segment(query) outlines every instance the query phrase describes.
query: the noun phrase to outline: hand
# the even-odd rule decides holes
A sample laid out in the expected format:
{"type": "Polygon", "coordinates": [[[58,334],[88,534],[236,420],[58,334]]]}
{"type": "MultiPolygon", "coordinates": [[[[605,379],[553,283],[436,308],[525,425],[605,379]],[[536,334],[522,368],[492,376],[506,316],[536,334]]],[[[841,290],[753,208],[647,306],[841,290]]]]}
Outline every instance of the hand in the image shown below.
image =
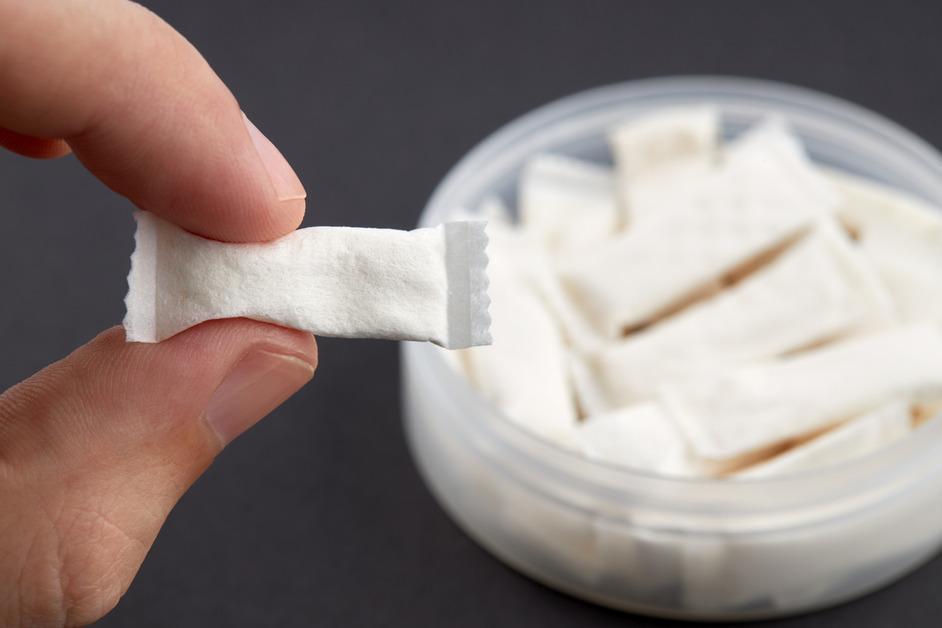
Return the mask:
{"type": "MultiPolygon", "coordinates": [[[[157,345],[125,344],[122,327],[115,327],[0,396],[0,626],[51,626],[87,624],[107,613],[126,590],[171,508],[225,445],[310,380],[317,363],[316,344],[310,335],[244,319],[204,323],[157,345]]],[[[265,241],[295,230],[304,215],[305,195],[299,179],[275,147],[244,118],[234,97],[185,38],[143,7],[123,0],[0,0],[0,145],[29,157],[50,158],[72,153],[105,184],[134,203],[202,236],[229,241],[265,241]]]]}

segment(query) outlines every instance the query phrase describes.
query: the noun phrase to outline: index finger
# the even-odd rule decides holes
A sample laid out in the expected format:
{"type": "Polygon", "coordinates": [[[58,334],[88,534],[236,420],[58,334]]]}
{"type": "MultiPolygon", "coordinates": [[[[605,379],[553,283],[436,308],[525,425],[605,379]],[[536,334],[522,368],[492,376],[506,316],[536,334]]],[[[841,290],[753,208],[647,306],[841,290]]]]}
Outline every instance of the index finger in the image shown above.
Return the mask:
{"type": "Polygon", "coordinates": [[[43,140],[64,139],[84,165],[102,181],[137,205],[200,235],[224,241],[265,241],[295,230],[303,217],[306,195],[300,180],[274,145],[244,117],[234,97],[194,47],[158,17],[141,6],[125,0],[0,0],[0,127],[12,133],[0,134],[24,149],[19,151],[43,157],[43,140]],[[27,138],[40,138],[35,147],[27,138]]]}

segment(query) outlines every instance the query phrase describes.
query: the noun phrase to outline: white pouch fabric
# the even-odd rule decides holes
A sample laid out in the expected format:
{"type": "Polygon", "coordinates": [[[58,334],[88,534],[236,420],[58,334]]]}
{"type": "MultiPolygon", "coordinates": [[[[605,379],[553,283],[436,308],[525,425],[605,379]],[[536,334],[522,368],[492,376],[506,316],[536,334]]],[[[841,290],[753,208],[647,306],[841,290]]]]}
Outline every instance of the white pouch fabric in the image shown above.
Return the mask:
{"type": "Polygon", "coordinates": [[[942,394],[942,332],[938,328],[915,326],[859,337],[770,363],[745,367],[728,373],[702,377],[680,384],[663,386],[658,396],[678,424],[696,454],[707,460],[726,460],[831,426],[895,398],[939,398],[942,394]]]}
{"type": "Polygon", "coordinates": [[[224,244],[193,235],[147,212],[137,212],[136,248],[131,259],[125,325],[128,342],[158,342],[206,320],[243,317],[310,331],[318,335],[431,341],[449,349],[490,343],[485,249],[487,242],[483,222],[459,222],[411,231],[338,227],[314,227],[299,230],[267,244],[224,244]]]}
{"type": "Polygon", "coordinates": [[[770,211],[767,206],[751,202],[723,201],[724,192],[718,189],[708,194],[717,202],[676,206],[644,221],[617,238],[586,251],[583,256],[560,263],[560,273],[564,284],[603,337],[617,338],[626,329],[649,323],[706,285],[809,227],[814,217],[797,206],[787,211],[770,211]]]}
{"type": "Polygon", "coordinates": [[[657,198],[658,191],[687,176],[699,176],[714,166],[718,156],[719,114],[715,107],[707,105],[670,108],[642,115],[616,128],[609,136],[609,142],[615,159],[617,175],[616,187],[620,203],[620,222],[632,226],[656,213],[658,208],[647,201],[651,192],[657,198]]]}
{"type": "Polygon", "coordinates": [[[580,428],[578,438],[582,453],[589,458],[654,473],[684,477],[703,477],[708,473],[691,454],[683,435],[663,408],[657,403],[645,403],[619,409],[605,414],[589,417],[580,428]]]}
{"type": "Polygon", "coordinates": [[[889,295],[874,272],[835,223],[828,221],[821,223],[810,233],[770,263],[731,288],[616,344],[608,346],[587,359],[590,368],[597,375],[600,388],[611,407],[639,402],[652,397],[660,384],[713,371],[723,366],[773,357],[851,332],[871,331],[889,326],[894,321],[893,308],[889,295]]]}
{"type": "Polygon", "coordinates": [[[492,261],[490,269],[490,288],[493,342],[491,346],[474,348],[463,352],[469,378],[476,388],[510,418],[532,432],[561,444],[569,442],[578,422],[571,389],[563,340],[556,321],[546,306],[533,281],[530,255],[539,250],[527,246],[518,234],[507,227],[495,224],[487,226],[490,237],[489,254],[492,261]]]}
{"type": "Polygon", "coordinates": [[[912,430],[911,406],[907,400],[893,400],[880,406],[774,458],[737,473],[735,477],[752,479],[776,476],[832,465],[862,456],[884,448],[908,435],[912,430]]]}
{"type": "Polygon", "coordinates": [[[731,142],[725,149],[722,161],[726,170],[741,181],[741,185],[762,187],[761,193],[781,208],[800,203],[819,213],[832,212],[840,203],[840,195],[831,182],[820,172],[820,168],[809,159],[799,139],[782,118],[770,117],[731,142]]]}
{"type": "Polygon", "coordinates": [[[837,212],[845,219],[858,237],[861,250],[872,262],[891,293],[904,322],[942,324],[942,291],[938,290],[942,282],[942,209],[931,206],[909,195],[845,174],[832,171],[830,178],[844,197],[837,212]]]}
{"type": "MultiPolygon", "coordinates": [[[[489,254],[498,251],[501,259],[511,261],[520,281],[526,282],[540,298],[558,325],[563,338],[567,345],[580,351],[590,351],[601,345],[604,341],[585,317],[581,310],[575,305],[554,271],[554,264],[541,240],[528,231],[517,228],[506,222],[489,222],[487,228],[489,240],[489,254]]],[[[491,272],[504,262],[491,263],[491,272]]]]}
{"type": "Polygon", "coordinates": [[[604,390],[596,371],[590,364],[586,357],[575,352],[570,352],[568,356],[569,360],[569,373],[577,408],[581,417],[589,417],[608,413],[618,408],[612,401],[610,395],[604,390]]]}
{"type": "Polygon", "coordinates": [[[658,170],[681,167],[695,161],[707,166],[716,157],[719,123],[719,114],[715,107],[707,105],[668,108],[639,116],[614,129],[608,137],[620,177],[629,181],[656,174],[658,170]]]}
{"type": "Polygon", "coordinates": [[[634,212],[646,216],[655,216],[676,206],[714,202],[762,204],[771,210],[786,211],[791,207],[800,207],[809,212],[820,214],[830,213],[840,203],[840,195],[833,185],[808,158],[799,140],[784,121],[777,118],[769,118],[746,132],[723,148],[720,159],[712,170],[702,168],[677,172],[668,171],[664,176],[644,181],[642,185],[629,186],[628,201],[634,212]],[[724,192],[725,197],[719,197],[711,187],[730,185],[734,190],[724,192]]]}
{"type": "Polygon", "coordinates": [[[648,218],[629,228],[624,234],[561,264],[562,279],[603,335],[616,338],[621,331],[651,322],[710,283],[810,227],[813,222],[829,215],[840,199],[836,193],[811,167],[796,140],[780,124],[770,122],[755,129],[732,144],[721,167],[699,175],[685,177],[682,184],[672,180],[650,188],[649,206],[643,211],[648,218]]]}
{"type": "Polygon", "coordinates": [[[523,228],[537,235],[549,251],[576,249],[609,237],[614,233],[619,219],[614,190],[614,178],[610,169],[589,162],[548,154],[535,157],[527,163],[521,176],[519,192],[520,217],[523,228]]]}

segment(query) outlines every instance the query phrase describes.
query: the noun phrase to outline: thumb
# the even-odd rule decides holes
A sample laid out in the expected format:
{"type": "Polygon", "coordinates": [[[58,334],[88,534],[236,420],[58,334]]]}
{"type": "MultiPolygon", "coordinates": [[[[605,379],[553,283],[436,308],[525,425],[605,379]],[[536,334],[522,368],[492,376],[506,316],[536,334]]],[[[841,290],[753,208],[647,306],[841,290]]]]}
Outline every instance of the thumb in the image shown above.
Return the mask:
{"type": "Polygon", "coordinates": [[[122,327],[108,330],[83,347],[0,396],[0,626],[88,624],[108,612],[126,590],[170,509],[225,445],[289,397],[313,376],[318,356],[312,335],[242,319],[206,322],[157,345],[126,344],[122,327]]]}

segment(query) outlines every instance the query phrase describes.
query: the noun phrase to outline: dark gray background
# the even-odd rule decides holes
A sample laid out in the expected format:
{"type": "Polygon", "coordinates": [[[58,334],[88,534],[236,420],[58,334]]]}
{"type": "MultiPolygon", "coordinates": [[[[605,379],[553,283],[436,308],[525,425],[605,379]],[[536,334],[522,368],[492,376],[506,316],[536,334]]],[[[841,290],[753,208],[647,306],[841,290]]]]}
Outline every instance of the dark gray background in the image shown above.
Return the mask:
{"type": "MultiPolygon", "coordinates": [[[[307,223],[411,228],[432,189],[455,161],[496,127],[549,100],[599,84],[666,74],[717,73],[771,78],[816,88],[859,102],[898,121],[937,145],[942,145],[942,90],[936,61],[942,57],[939,3],[530,1],[354,1],[145,0],[197,46],[232,89],[251,118],[286,153],[310,193],[307,223]]],[[[100,626],[468,626],[666,626],[671,624],[599,609],[543,588],[502,566],[470,541],[442,513],[420,481],[406,449],[400,424],[397,346],[390,342],[322,340],[320,369],[313,383],[226,451],[173,512],[125,599],[100,626]]],[[[43,164],[0,153],[0,277],[7,296],[0,310],[0,389],[10,385],[120,320],[132,231],[129,204],[100,185],[71,158],[43,164]]],[[[942,560],[936,560],[896,585],[852,604],[775,625],[788,626],[936,626],[942,609],[942,560]]]]}

